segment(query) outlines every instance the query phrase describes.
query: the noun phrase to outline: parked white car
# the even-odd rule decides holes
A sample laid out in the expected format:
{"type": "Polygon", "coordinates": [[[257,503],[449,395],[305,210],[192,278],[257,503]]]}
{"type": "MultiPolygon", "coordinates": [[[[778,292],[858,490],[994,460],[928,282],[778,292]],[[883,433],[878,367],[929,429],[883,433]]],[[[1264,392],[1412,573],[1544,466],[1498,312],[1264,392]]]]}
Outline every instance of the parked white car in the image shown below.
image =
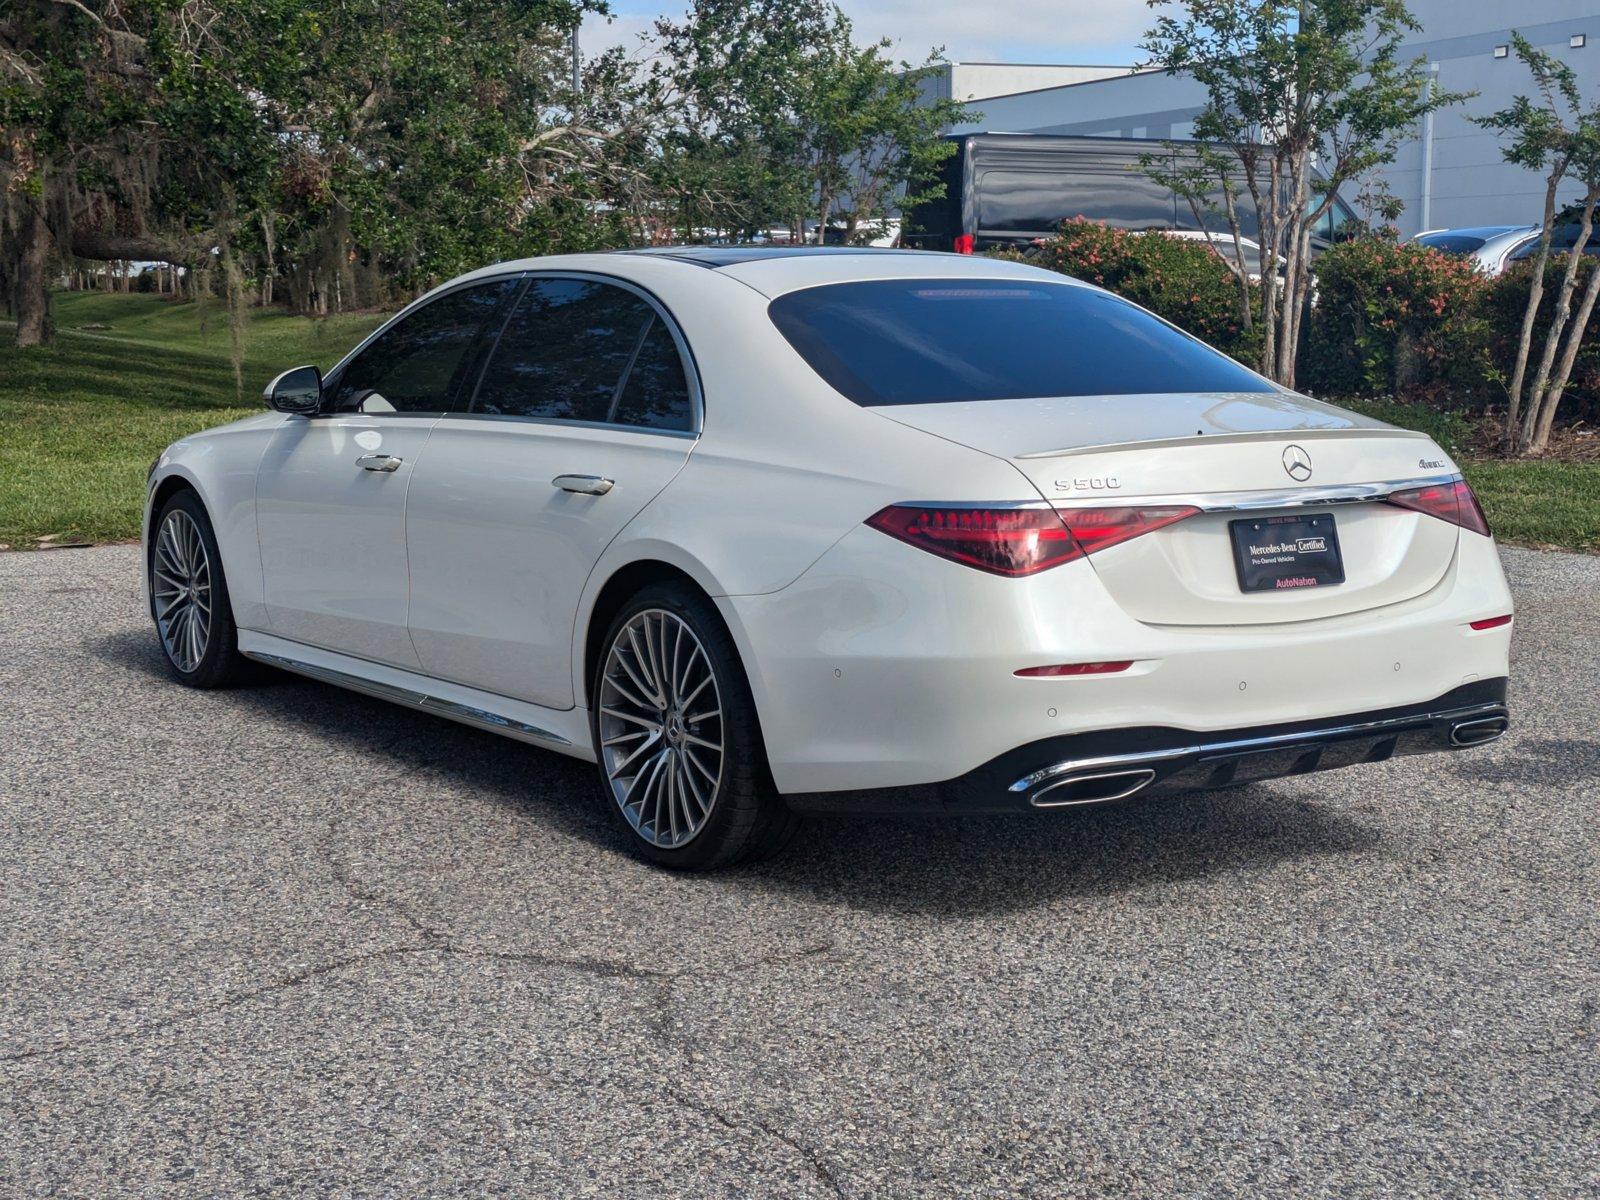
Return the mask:
{"type": "Polygon", "coordinates": [[[1430,439],[1287,392],[1114,295],[1030,266],[982,258],[892,251],[722,247],[570,256],[503,263],[454,280],[405,309],[323,377],[311,366],[285,372],[266,391],[271,411],[175,442],[152,467],[145,513],[146,592],[164,653],[181,683],[218,687],[251,658],[598,763],[605,802],[642,854],[675,867],[706,868],[775,849],[804,809],[1029,810],[1231,784],[1486,742],[1503,733],[1511,600],[1487,526],[1455,463],[1430,439]]]}

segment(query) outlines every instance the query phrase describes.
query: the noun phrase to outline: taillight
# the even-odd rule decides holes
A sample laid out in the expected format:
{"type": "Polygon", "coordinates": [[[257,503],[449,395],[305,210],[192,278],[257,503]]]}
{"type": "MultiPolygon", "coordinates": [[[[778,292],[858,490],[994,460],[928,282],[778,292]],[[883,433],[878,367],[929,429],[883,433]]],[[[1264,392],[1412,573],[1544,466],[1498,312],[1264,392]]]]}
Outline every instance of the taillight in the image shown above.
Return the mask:
{"type": "Polygon", "coordinates": [[[1465,481],[1458,480],[1394,493],[1386,498],[1390,504],[1438,518],[1485,536],[1490,536],[1490,528],[1476,496],[1465,481]]]}
{"type": "Polygon", "coordinates": [[[1156,507],[1120,507],[1062,508],[1059,513],[1086,556],[1196,515],[1200,510],[1192,506],[1160,506],[1156,507]]]}
{"type": "Polygon", "coordinates": [[[1051,508],[1008,509],[895,506],[885,508],[866,521],[870,526],[921,549],[982,570],[1011,577],[1028,575],[1079,557],[1080,551],[1059,515],[1051,508]]]}
{"type": "Polygon", "coordinates": [[[868,518],[867,525],[929,552],[995,574],[1011,577],[1025,576],[1074,560],[1178,521],[1199,511],[1193,507],[1113,508],[971,508],[893,505],[868,518]]]}

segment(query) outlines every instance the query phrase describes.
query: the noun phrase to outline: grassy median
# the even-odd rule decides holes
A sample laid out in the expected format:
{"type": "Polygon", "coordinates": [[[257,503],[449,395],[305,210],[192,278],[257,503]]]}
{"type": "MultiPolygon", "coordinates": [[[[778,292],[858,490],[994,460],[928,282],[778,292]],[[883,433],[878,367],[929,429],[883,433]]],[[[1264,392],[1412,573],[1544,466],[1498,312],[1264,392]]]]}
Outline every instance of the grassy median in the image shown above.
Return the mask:
{"type": "MultiPolygon", "coordinates": [[[[363,313],[316,320],[253,310],[247,319],[242,394],[235,388],[227,315],[220,305],[178,304],[154,296],[89,293],[56,296],[57,341],[49,347],[24,351],[0,344],[0,544],[27,549],[46,537],[56,544],[136,538],[146,468],[164,446],[189,433],[260,410],[260,389],[277,370],[311,361],[326,369],[381,319],[363,313]]],[[[1463,463],[1499,537],[1508,543],[1600,551],[1600,462],[1511,461],[1470,457],[1470,428],[1462,417],[1396,404],[1356,404],[1379,418],[1428,432],[1463,463]]],[[[0,339],[8,339],[10,330],[0,324],[0,339]]]]}
{"type": "MultiPolygon", "coordinates": [[[[235,385],[226,312],[220,307],[168,302],[156,296],[89,293],[57,295],[55,309],[59,333],[53,345],[24,351],[0,344],[0,543],[23,549],[51,537],[57,544],[136,538],[146,469],[162,448],[177,438],[260,410],[260,390],[282,368],[314,361],[326,369],[381,319],[371,313],[318,320],[251,311],[246,328],[242,395],[235,385]]],[[[9,340],[10,328],[0,324],[0,337],[9,340]]]]}

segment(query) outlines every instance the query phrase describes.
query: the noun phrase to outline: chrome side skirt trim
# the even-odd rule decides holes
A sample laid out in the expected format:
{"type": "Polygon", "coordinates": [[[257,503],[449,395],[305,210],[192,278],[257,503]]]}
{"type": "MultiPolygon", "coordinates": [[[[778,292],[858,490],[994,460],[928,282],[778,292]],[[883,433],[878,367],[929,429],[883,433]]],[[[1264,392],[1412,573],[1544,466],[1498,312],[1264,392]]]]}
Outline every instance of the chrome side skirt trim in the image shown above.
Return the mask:
{"type": "Polygon", "coordinates": [[[279,654],[256,650],[240,649],[246,657],[311,678],[478,727],[493,732],[540,744],[570,746],[571,741],[557,733],[483,709],[448,700],[434,695],[373,680],[331,668],[305,662],[279,654]]]}
{"type": "Polygon", "coordinates": [[[1135,769],[1183,758],[1222,755],[1305,744],[1309,746],[1332,739],[1368,736],[1424,726],[1431,722],[1449,720],[1456,730],[1489,721],[1498,721],[1497,733],[1485,727],[1479,739],[1457,743],[1462,746],[1490,741],[1504,733],[1507,727],[1502,704],[1490,703],[1467,708],[1339,725],[1330,725],[1296,732],[1224,741],[1198,742],[1185,746],[1152,751],[1069,760],[1036,771],[1012,783],[1007,791],[1018,794],[1027,792],[1043,783],[1084,772],[1111,773],[1123,768],[1135,769]]]}

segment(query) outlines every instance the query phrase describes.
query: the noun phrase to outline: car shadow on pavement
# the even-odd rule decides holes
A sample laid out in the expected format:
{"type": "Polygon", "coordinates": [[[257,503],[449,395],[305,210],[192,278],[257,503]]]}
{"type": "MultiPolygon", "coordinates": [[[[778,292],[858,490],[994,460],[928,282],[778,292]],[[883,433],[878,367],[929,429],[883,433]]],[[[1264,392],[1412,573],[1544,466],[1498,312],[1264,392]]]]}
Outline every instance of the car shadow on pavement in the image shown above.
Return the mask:
{"type": "MultiPolygon", "coordinates": [[[[781,856],[724,874],[724,885],[803,895],[813,902],[889,912],[966,916],[1012,911],[1072,896],[1102,896],[1234,872],[1260,871],[1283,861],[1366,853],[1381,844],[1382,830],[1316,793],[1314,781],[1300,779],[1291,787],[1270,784],[1059,811],[976,817],[811,817],[781,856]]],[[[414,770],[629,859],[617,869],[651,870],[629,854],[624,838],[600,805],[593,765],[336,687],[263,667],[257,680],[222,695],[250,710],[250,728],[260,728],[263,742],[326,746],[330,752],[380,756],[391,781],[414,770]]],[[[170,678],[153,640],[123,632],[90,642],[89,648],[106,662],[165,681],[170,678]]]]}

